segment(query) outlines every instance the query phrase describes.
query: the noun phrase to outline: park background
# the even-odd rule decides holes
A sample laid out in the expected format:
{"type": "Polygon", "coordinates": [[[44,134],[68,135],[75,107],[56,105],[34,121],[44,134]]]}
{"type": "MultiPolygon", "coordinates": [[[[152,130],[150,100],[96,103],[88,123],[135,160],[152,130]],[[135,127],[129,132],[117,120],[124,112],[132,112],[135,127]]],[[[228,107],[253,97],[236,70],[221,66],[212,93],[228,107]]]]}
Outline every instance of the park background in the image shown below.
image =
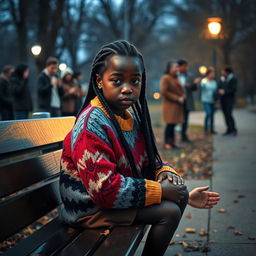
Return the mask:
{"type": "Polygon", "coordinates": [[[36,104],[36,76],[44,68],[47,57],[56,56],[60,61],[76,71],[81,71],[84,76],[84,83],[88,82],[90,71],[90,65],[95,54],[103,44],[118,39],[126,39],[135,44],[142,53],[145,59],[147,71],[148,91],[148,98],[152,99],[153,93],[159,91],[159,81],[167,62],[179,58],[185,58],[190,64],[189,72],[192,78],[200,76],[198,69],[201,66],[215,65],[218,71],[223,65],[231,65],[239,79],[238,96],[238,104],[243,105],[253,102],[256,91],[254,84],[256,80],[256,56],[255,52],[256,38],[256,1],[250,0],[150,0],[145,1],[139,0],[38,0],[31,1],[27,0],[0,0],[0,47],[1,51],[0,68],[7,64],[29,63],[30,72],[30,86],[34,101],[36,104]],[[221,32],[214,40],[209,33],[207,26],[208,17],[219,17],[221,21],[221,32]],[[41,46],[41,51],[39,55],[32,55],[31,48],[36,45],[41,46]]]}

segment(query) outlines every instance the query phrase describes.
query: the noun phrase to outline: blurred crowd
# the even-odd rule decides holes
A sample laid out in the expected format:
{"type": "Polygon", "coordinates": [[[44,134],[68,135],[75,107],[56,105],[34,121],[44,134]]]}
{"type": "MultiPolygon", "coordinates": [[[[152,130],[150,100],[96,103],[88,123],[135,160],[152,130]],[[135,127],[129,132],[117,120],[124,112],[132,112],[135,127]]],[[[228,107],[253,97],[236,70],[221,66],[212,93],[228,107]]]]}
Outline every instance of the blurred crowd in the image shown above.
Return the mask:
{"type": "MultiPolygon", "coordinates": [[[[199,90],[202,104],[205,112],[204,127],[205,134],[216,134],[214,126],[214,115],[217,103],[221,106],[226,124],[227,129],[224,135],[237,135],[236,125],[232,113],[235,101],[235,96],[237,89],[237,81],[235,76],[231,67],[225,67],[221,70],[221,74],[220,78],[216,78],[215,69],[209,66],[202,77],[193,78],[189,75],[188,70],[189,64],[185,59],[180,60],[167,63],[166,69],[160,83],[160,89],[163,100],[163,119],[166,124],[165,131],[165,140],[164,149],[178,148],[175,139],[175,126],[181,124],[181,138],[183,142],[190,142],[187,133],[190,111],[194,110],[193,92],[199,90]]],[[[71,116],[75,116],[78,112],[82,104],[83,99],[86,93],[81,85],[82,75],[80,72],[74,72],[71,68],[67,67],[59,73],[59,60],[53,57],[48,57],[45,68],[37,77],[37,106],[33,106],[31,93],[28,82],[29,72],[29,67],[25,64],[20,64],[15,68],[9,64],[4,67],[0,76],[0,98],[1,120],[28,119],[31,112],[35,109],[41,113],[47,113],[49,117],[71,116]]]]}
{"type": "Polygon", "coordinates": [[[37,81],[37,106],[33,106],[31,91],[28,84],[29,68],[27,64],[20,64],[16,67],[9,65],[5,65],[0,76],[0,110],[2,120],[28,119],[31,112],[36,109],[40,112],[48,112],[50,117],[71,116],[76,115],[80,108],[82,103],[82,100],[86,93],[81,85],[82,75],[80,72],[75,72],[70,68],[66,68],[59,73],[59,62],[57,58],[49,57],[46,62],[45,70],[44,68],[38,76],[37,81]]]}
{"type": "Polygon", "coordinates": [[[160,83],[160,89],[163,100],[163,118],[166,125],[164,135],[165,138],[164,149],[177,149],[179,147],[175,139],[175,128],[177,124],[181,125],[181,138],[182,142],[191,143],[187,133],[189,118],[189,114],[194,108],[193,92],[199,89],[202,104],[205,112],[204,127],[205,134],[217,134],[214,125],[214,115],[217,104],[221,107],[226,125],[227,129],[223,135],[237,135],[237,130],[235,121],[232,113],[235,102],[235,96],[237,89],[237,80],[231,67],[227,66],[221,69],[221,75],[219,79],[216,76],[215,69],[212,67],[208,67],[202,77],[194,78],[191,77],[188,72],[188,62],[181,58],[180,60],[167,63],[166,69],[160,83]]]}

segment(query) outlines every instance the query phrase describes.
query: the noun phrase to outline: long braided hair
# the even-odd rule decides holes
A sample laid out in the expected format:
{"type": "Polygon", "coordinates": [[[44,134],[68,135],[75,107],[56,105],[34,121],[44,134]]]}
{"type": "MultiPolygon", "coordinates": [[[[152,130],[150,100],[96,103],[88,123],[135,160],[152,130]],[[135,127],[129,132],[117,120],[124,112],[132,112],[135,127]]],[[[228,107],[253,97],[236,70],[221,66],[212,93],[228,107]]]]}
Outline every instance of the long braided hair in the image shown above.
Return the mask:
{"type": "Polygon", "coordinates": [[[112,122],[117,131],[122,144],[125,150],[127,158],[133,173],[134,177],[140,177],[140,176],[136,167],[132,153],[126,140],[124,136],[120,126],[116,119],[114,114],[111,109],[108,103],[104,97],[101,90],[98,87],[96,81],[96,74],[102,75],[107,68],[107,62],[113,55],[117,55],[133,57],[138,57],[140,60],[142,69],[141,92],[138,100],[132,107],[133,111],[142,131],[143,131],[146,146],[146,150],[148,158],[149,164],[149,169],[147,173],[143,173],[143,177],[150,179],[154,179],[154,174],[156,169],[157,169],[162,165],[162,161],[157,149],[153,132],[148,108],[146,98],[146,78],[144,62],[142,56],[134,46],[128,42],[124,40],[118,40],[104,46],[101,49],[94,58],[91,71],[88,93],[86,98],[77,116],[78,117],[82,110],[87,107],[92,99],[97,96],[109,115],[112,122]]]}

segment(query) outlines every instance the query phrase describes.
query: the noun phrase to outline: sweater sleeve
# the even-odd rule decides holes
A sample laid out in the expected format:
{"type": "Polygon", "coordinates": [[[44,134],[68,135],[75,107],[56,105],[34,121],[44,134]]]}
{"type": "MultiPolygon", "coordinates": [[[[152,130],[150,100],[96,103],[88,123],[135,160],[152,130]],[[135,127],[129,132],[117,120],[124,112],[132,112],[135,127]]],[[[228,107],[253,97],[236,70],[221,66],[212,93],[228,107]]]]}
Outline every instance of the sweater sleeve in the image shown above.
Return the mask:
{"type": "Polygon", "coordinates": [[[161,95],[167,99],[176,103],[180,103],[179,100],[179,96],[173,93],[168,90],[168,78],[165,76],[163,76],[161,80],[160,87],[161,95]]]}
{"type": "MultiPolygon", "coordinates": [[[[95,134],[87,130],[83,130],[82,134],[76,143],[76,149],[73,150],[73,160],[77,166],[78,171],[84,185],[94,203],[103,208],[124,208],[141,207],[153,204],[156,204],[161,202],[162,191],[160,183],[151,180],[129,177],[125,177],[118,172],[117,165],[117,159],[111,146],[107,140],[103,140],[102,137],[95,134]]],[[[104,133],[104,129],[99,129],[96,133],[104,133]]]]}
{"type": "Polygon", "coordinates": [[[163,163],[161,167],[155,172],[155,176],[156,180],[157,180],[160,173],[165,172],[170,172],[178,176],[180,176],[176,170],[175,170],[173,166],[167,163],[163,163]]]}

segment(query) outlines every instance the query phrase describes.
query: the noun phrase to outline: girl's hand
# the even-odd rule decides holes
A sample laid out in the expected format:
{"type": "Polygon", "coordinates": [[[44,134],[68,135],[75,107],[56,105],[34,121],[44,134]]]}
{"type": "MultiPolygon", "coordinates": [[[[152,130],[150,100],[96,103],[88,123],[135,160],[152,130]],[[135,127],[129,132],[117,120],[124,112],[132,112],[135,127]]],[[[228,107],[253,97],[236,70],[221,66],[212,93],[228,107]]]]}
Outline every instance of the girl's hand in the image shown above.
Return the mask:
{"type": "Polygon", "coordinates": [[[160,173],[158,176],[157,182],[161,183],[163,180],[167,179],[171,182],[176,185],[183,185],[184,183],[184,182],[183,178],[180,177],[173,173],[167,171],[160,173]]]}
{"type": "Polygon", "coordinates": [[[193,207],[198,208],[205,209],[209,209],[213,208],[213,206],[217,204],[220,199],[220,197],[219,193],[213,192],[208,192],[209,186],[204,186],[206,187],[198,187],[189,192],[189,199],[188,204],[193,207]]]}
{"type": "Polygon", "coordinates": [[[162,192],[162,198],[163,200],[174,201],[174,202],[179,203],[181,200],[185,198],[185,194],[187,193],[187,189],[186,186],[182,185],[176,185],[172,183],[171,183],[166,179],[165,179],[161,182],[162,192]]]}

